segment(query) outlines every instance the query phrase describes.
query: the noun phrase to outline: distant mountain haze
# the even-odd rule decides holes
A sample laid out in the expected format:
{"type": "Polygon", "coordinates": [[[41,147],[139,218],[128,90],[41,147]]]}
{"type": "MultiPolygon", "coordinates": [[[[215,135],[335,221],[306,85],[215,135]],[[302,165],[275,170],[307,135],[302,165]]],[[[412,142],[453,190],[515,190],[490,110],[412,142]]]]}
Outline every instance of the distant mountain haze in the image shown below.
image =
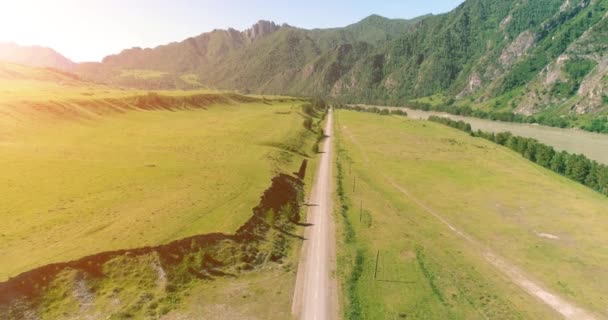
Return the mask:
{"type": "Polygon", "coordinates": [[[36,46],[21,46],[14,43],[0,43],[0,61],[10,62],[37,67],[50,67],[63,70],[70,71],[75,69],[76,64],[51,48],[36,46]]]}

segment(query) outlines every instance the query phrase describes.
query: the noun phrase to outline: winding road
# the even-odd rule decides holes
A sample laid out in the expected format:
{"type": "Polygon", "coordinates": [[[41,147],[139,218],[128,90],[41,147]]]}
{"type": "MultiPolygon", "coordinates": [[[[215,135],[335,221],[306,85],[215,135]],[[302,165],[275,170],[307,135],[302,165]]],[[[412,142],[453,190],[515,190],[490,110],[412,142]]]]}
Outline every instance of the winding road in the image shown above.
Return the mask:
{"type": "Polygon", "coordinates": [[[330,109],[327,118],[325,133],[328,137],[323,142],[320,148],[321,153],[317,173],[308,203],[307,223],[309,224],[305,233],[305,239],[299,264],[292,308],[292,313],[296,318],[304,320],[315,320],[338,319],[337,286],[335,276],[335,227],[332,215],[332,182],[333,114],[330,109]]]}

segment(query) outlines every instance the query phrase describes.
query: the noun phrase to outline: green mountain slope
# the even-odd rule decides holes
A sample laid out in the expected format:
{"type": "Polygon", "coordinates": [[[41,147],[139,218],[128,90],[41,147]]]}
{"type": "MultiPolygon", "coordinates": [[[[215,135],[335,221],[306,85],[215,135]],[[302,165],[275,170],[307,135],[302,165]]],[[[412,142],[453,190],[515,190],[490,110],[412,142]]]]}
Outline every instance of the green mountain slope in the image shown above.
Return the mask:
{"type": "MultiPolygon", "coordinates": [[[[255,91],[282,92],[288,89],[286,80],[298,81],[305,67],[325,53],[329,53],[340,45],[364,42],[374,45],[379,45],[397,37],[413,26],[416,20],[392,20],[376,16],[371,16],[360,22],[343,28],[306,30],[286,25],[279,26],[271,22],[261,21],[247,30],[240,32],[233,29],[225,30],[217,30],[178,42],[150,49],[133,48],[105,58],[101,63],[90,63],[78,65],[78,73],[85,78],[96,81],[132,87],[147,88],[186,88],[204,86],[255,91]],[[141,77],[142,72],[131,72],[146,70],[144,74],[156,76],[141,77]],[[189,79],[194,81],[184,81],[184,76],[189,79]]],[[[300,92],[299,94],[310,94],[310,92],[300,92]]]]}
{"type": "Polygon", "coordinates": [[[79,74],[88,79],[126,86],[146,88],[186,88],[203,86],[252,92],[300,95],[328,95],[350,102],[397,104],[425,96],[440,95],[460,106],[466,105],[487,111],[558,115],[602,113],[608,109],[606,31],[608,0],[468,0],[447,14],[421,17],[413,20],[393,20],[374,15],[344,28],[308,30],[262,21],[246,31],[218,30],[179,42],[151,49],[134,48],[106,58],[101,64],[79,65],[79,74]]]}

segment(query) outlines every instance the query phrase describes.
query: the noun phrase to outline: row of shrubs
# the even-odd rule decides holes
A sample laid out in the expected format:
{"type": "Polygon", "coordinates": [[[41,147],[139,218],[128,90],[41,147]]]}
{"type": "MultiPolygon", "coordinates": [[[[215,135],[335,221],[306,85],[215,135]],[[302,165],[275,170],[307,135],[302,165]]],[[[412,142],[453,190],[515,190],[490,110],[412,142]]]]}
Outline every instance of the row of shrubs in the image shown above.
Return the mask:
{"type": "Polygon", "coordinates": [[[301,104],[301,110],[305,117],[303,124],[304,127],[309,130],[313,130],[313,118],[318,117],[320,118],[319,123],[323,120],[326,114],[328,109],[328,105],[324,99],[318,98],[314,98],[309,103],[301,104]]]}
{"type": "MultiPolygon", "coordinates": [[[[352,258],[354,263],[350,272],[346,279],[345,284],[348,307],[345,311],[345,319],[349,320],[362,319],[362,312],[361,303],[358,292],[358,284],[363,273],[363,268],[365,259],[365,255],[363,250],[359,248],[352,258]]],[[[353,226],[348,214],[350,201],[345,191],[344,182],[344,171],[341,159],[337,160],[337,192],[340,205],[340,213],[344,222],[344,239],[347,244],[355,243],[356,239],[356,234],[353,226]]],[[[338,148],[338,157],[341,157],[342,149],[338,148]]]]}
{"type": "Polygon", "coordinates": [[[428,119],[466,132],[475,137],[480,137],[511,149],[519,153],[525,158],[557,173],[580,183],[601,193],[608,196],[608,166],[592,160],[581,154],[571,154],[564,151],[558,152],[552,147],[544,144],[535,139],[522,137],[513,135],[509,132],[491,133],[480,131],[473,131],[468,123],[461,121],[457,121],[444,117],[432,116],[428,119]]]}
{"type": "Polygon", "coordinates": [[[600,117],[593,119],[590,123],[583,126],[582,129],[593,132],[602,133],[608,133],[608,116],[603,116],[605,117],[600,117]]]}
{"type": "MultiPolygon", "coordinates": [[[[576,122],[579,120],[575,115],[562,116],[558,115],[541,115],[529,116],[507,111],[487,111],[476,109],[466,105],[462,106],[458,106],[454,105],[455,101],[451,98],[447,103],[435,105],[423,102],[411,101],[398,104],[398,106],[416,110],[442,112],[455,115],[480,118],[496,121],[537,124],[561,128],[574,127],[576,122]]],[[[586,123],[580,126],[580,129],[591,132],[608,133],[608,116],[601,116],[586,123]]],[[[383,111],[376,107],[369,108],[356,105],[355,106],[341,105],[340,108],[358,111],[363,111],[375,113],[380,113],[383,111]]],[[[397,114],[396,111],[391,111],[391,114],[397,114]]]]}
{"type": "Polygon", "coordinates": [[[322,127],[322,123],[326,116],[329,107],[327,103],[324,99],[318,98],[314,98],[308,103],[301,105],[302,112],[305,116],[303,123],[304,128],[311,131],[316,132],[316,140],[313,146],[313,152],[318,154],[319,150],[319,144],[325,137],[324,131],[322,127]],[[315,117],[319,118],[315,124],[314,121],[315,117]]]}
{"type": "Polygon", "coordinates": [[[390,112],[387,108],[369,107],[363,107],[356,105],[354,106],[339,104],[334,107],[337,109],[342,109],[355,111],[362,112],[366,112],[373,113],[381,115],[392,115],[407,116],[407,112],[404,111],[399,109],[390,110],[390,112]]]}
{"type": "Polygon", "coordinates": [[[485,111],[471,108],[470,106],[456,106],[450,103],[446,104],[432,105],[427,103],[417,102],[407,102],[404,106],[411,109],[427,111],[443,112],[456,115],[473,117],[497,121],[523,123],[536,123],[548,126],[564,128],[571,126],[575,119],[572,117],[550,116],[546,115],[528,116],[511,112],[499,111],[485,111]]]}

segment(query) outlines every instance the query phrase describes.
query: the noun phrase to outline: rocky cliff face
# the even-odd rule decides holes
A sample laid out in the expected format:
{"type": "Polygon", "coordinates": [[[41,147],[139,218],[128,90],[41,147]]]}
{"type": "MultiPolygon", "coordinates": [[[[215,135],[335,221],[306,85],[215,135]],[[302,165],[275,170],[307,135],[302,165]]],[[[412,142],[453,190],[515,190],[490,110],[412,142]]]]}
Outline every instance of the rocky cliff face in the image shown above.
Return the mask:
{"type": "MultiPolygon", "coordinates": [[[[516,111],[520,113],[529,114],[540,112],[548,106],[559,109],[566,110],[572,114],[583,114],[594,113],[604,110],[608,105],[608,76],[608,39],[605,35],[608,31],[608,14],[604,13],[602,18],[595,24],[581,33],[580,37],[568,45],[567,49],[540,71],[536,78],[529,83],[522,94],[522,98],[517,104],[516,111]]],[[[571,1],[566,1],[561,9],[576,8],[571,1]]],[[[586,18],[592,17],[593,12],[587,13],[586,18]]],[[[585,2],[578,5],[584,6],[585,2]]]]}
{"type": "Polygon", "coordinates": [[[252,42],[261,37],[263,37],[276,31],[281,27],[273,22],[268,21],[264,20],[260,20],[260,21],[248,29],[243,32],[246,38],[251,42],[252,42]]]}

